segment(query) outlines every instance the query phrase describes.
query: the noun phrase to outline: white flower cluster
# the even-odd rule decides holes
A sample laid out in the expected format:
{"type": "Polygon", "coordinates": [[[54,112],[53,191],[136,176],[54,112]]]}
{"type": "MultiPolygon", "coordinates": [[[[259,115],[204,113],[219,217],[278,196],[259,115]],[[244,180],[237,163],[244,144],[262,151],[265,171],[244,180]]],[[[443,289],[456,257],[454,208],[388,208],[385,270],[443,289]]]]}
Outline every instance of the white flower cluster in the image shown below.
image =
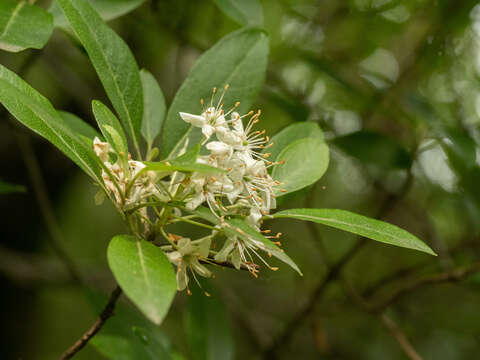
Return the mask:
{"type": "MultiPolygon", "coordinates": [[[[206,277],[213,276],[205,264],[229,263],[237,269],[244,268],[257,277],[258,268],[253,257],[259,258],[268,268],[275,270],[259,254],[259,250],[267,251],[264,243],[254,236],[248,236],[238,228],[233,232],[227,220],[232,216],[241,216],[249,226],[271,238],[277,239],[281,235],[268,236],[269,230],[261,230],[262,218],[276,207],[275,193],[280,184],[269,175],[268,168],[280,163],[270,161],[267,149],[273,145],[265,131],[254,130],[254,125],[258,123],[261,112],[249,112],[242,116],[234,110],[239,106],[238,101],[230,111],[224,112],[222,102],[227,86],[216,106],[212,105],[215,89],[209,106],[199,115],[181,112],[180,117],[186,122],[201,129],[203,136],[200,153],[195,162],[216,168],[211,173],[205,172],[186,173],[175,171],[169,174],[147,171],[145,163],[131,159],[129,155],[117,154],[109,143],[95,138],[93,144],[94,151],[103,164],[102,175],[106,190],[122,211],[138,214],[137,220],[143,224],[143,232],[136,227],[138,235],[155,241],[156,235],[162,235],[169,245],[160,245],[177,269],[178,290],[188,289],[189,273],[196,279],[196,274],[206,277]],[[164,231],[164,227],[179,221],[188,222],[211,229],[211,233],[203,238],[194,240],[164,231]],[[205,204],[217,220],[213,226],[203,224],[193,220],[197,216],[195,210],[205,204]],[[152,211],[148,212],[147,207],[152,207],[152,211]]],[[[179,155],[186,152],[187,142],[179,155]]]]}
{"type": "Polygon", "coordinates": [[[125,162],[118,153],[117,154],[108,142],[102,142],[98,137],[94,137],[93,146],[94,151],[104,165],[102,169],[102,177],[107,191],[113,195],[118,205],[126,206],[138,203],[158,192],[155,186],[156,173],[151,171],[147,171],[138,176],[141,170],[146,167],[144,163],[135,160],[131,160],[129,153],[125,162]],[[133,179],[133,184],[129,185],[133,179]],[[115,159],[114,163],[111,159],[115,159]]]}
{"type": "MultiPolygon", "coordinates": [[[[187,209],[193,210],[202,204],[206,203],[215,215],[221,218],[223,214],[243,214],[248,225],[260,231],[262,217],[269,214],[270,210],[276,208],[275,191],[280,184],[272,178],[267,171],[269,167],[279,164],[268,160],[270,153],[263,151],[273,145],[265,134],[265,130],[254,130],[253,126],[258,123],[261,110],[255,113],[251,111],[243,116],[234,111],[239,105],[238,101],[231,110],[225,113],[221,102],[223,94],[216,107],[211,106],[207,108],[199,115],[180,112],[180,116],[186,122],[201,129],[204,136],[202,143],[210,154],[197,157],[197,162],[225,170],[223,174],[215,174],[193,173],[185,188],[187,209]],[[243,123],[244,118],[249,118],[245,127],[243,123]]],[[[251,251],[263,261],[256,251],[263,248],[263,244],[252,238],[245,239],[237,236],[227,238],[221,250],[215,255],[214,260],[220,262],[230,261],[238,270],[243,263],[255,276],[257,268],[250,254],[251,251]]]]}

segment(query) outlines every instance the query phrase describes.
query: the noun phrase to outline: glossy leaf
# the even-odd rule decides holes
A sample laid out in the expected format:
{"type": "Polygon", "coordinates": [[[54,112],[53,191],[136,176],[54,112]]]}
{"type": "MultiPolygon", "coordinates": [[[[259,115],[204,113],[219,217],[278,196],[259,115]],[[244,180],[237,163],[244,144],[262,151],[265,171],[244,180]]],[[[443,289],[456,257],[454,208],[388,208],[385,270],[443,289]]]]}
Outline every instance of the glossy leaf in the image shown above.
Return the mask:
{"type": "Polygon", "coordinates": [[[273,146],[269,148],[264,150],[264,153],[271,153],[270,157],[273,161],[280,160],[278,156],[282,150],[292,143],[298,140],[311,137],[312,138],[316,138],[320,140],[324,139],[322,131],[317,123],[313,122],[299,122],[291,125],[283,129],[272,137],[271,140],[273,146]]]}
{"type": "Polygon", "coordinates": [[[290,266],[301,275],[303,275],[301,271],[298,267],[288,255],[271,241],[263,236],[263,235],[251,227],[242,220],[237,218],[234,218],[230,220],[225,220],[226,223],[230,225],[230,227],[225,227],[226,232],[232,235],[238,236],[244,239],[252,239],[263,244],[263,250],[271,254],[280,260],[284,262],[290,266]]]}
{"type": "Polygon", "coordinates": [[[275,213],[272,218],[289,218],[313,222],[325,225],[349,232],[374,240],[392,245],[420,251],[433,255],[436,255],[426,244],[410,233],[394,225],[378,220],[370,218],[347,211],[336,209],[290,209],[275,213]]]}
{"type": "Polygon", "coordinates": [[[144,69],[142,69],[140,73],[143,90],[143,116],[141,133],[149,146],[150,148],[154,141],[159,134],[165,117],[166,109],[165,100],[161,89],[159,86],[157,81],[151,73],[144,69]]]}
{"type": "Polygon", "coordinates": [[[218,173],[225,172],[225,170],[211,166],[203,164],[195,163],[187,164],[189,163],[177,163],[174,161],[167,162],[143,162],[147,166],[142,170],[145,171],[173,172],[177,171],[182,172],[188,172],[211,173],[218,173]]]}
{"type": "Polygon", "coordinates": [[[23,193],[27,191],[26,190],[25,186],[21,185],[13,184],[5,182],[1,180],[0,181],[0,194],[15,193],[19,192],[23,193]]]}
{"type": "Polygon", "coordinates": [[[214,0],[217,6],[227,15],[240,24],[243,25],[257,26],[262,27],[263,25],[263,13],[262,8],[258,0],[214,0]]]}
{"type": "Polygon", "coordinates": [[[122,39],[109,27],[105,23],[98,14],[86,0],[58,0],[74,32],[86,50],[108,96],[119,116],[125,128],[132,138],[135,148],[139,154],[138,141],[141,127],[143,107],[142,87],[138,67],[131,51],[122,39]]]}
{"type": "Polygon", "coordinates": [[[102,184],[97,158],[93,151],[68,125],[53,107],[48,100],[31,87],[13,72],[0,65],[0,101],[5,107],[16,119],[29,128],[45,138],[53,144],[85,171],[90,176],[102,184]]]}
{"type": "Polygon", "coordinates": [[[84,137],[89,140],[89,144],[91,145],[95,137],[103,138],[101,134],[94,128],[89,124],[80,118],[75,115],[71,113],[62,111],[58,111],[59,114],[65,122],[70,129],[75,133],[84,137]]]}
{"type": "Polygon", "coordinates": [[[329,150],[327,145],[320,138],[306,138],[295,141],[282,150],[276,160],[279,161],[285,161],[285,164],[275,166],[272,173],[272,177],[282,183],[281,187],[284,191],[277,190],[277,196],[280,196],[297,191],[313,184],[321,178],[328,168],[329,160],[329,150]]]}
{"type": "Polygon", "coordinates": [[[107,255],[109,265],[117,281],[125,293],[145,315],[149,319],[156,324],[160,324],[167,313],[176,291],[176,280],[173,268],[168,259],[161,249],[146,241],[137,239],[131,236],[124,235],[114,236],[109,245],[107,255]]]}
{"type": "MultiPolygon", "coordinates": [[[[117,18],[130,12],[143,4],[147,0],[87,0],[99,14],[103,20],[108,21],[117,18]]],[[[54,16],[54,23],[55,27],[67,28],[69,24],[58,3],[55,0],[49,10],[49,12],[54,16]]]]}
{"type": "Polygon", "coordinates": [[[92,109],[96,119],[99,128],[107,141],[114,149],[118,154],[123,154],[124,157],[128,153],[128,149],[127,140],[125,134],[121,125],[119,121],[113,113],[103,104],[99,101],[95,100],[92,103],[92,109]]]}
{"type": "Polygon", "coordinates": [[[222,90],[226,83],[230,86],[222,101],[227,109],[239,100],[241,104],[238,110],[240,113],[247,112],[252,102],[264,83],[268,52],[268,37],[263,31],[256,29],[242,29],[226,36],[201,56],[192,68],[187,78],[178,91],[167,114],[162,135],[161,155],[165,158],[173,157],[180,149],[187,138],[191,139],[190,144],[197,144],[202,135],[198,128],[193,131],[191,126],[180,118],[179,112],[184,112],[198,114],[202,112],[200,101],[202,97],[209,103],[213,87],[222,90]]]}
{"type": "Polygon", "coordinates": [[[46,44],[50,37],[53,29],[53,17],[45,10],[35,5],[30,4],[26,1],[2,0],[0,3],[0,49],[12,52],[18,52],[28,48],[41,49],[46,44]]]}
{"type": "Polygon", "coordinates": [[[393,140],[381,134],[367,131],[360,131],[350,134],[335,138],[332,143],[339,147],[349,155],[356,158],[362,162],[362,163],[376,165],[386,169],[402,169],[409,168],[411,164],[411,159],[409,153],[400,145],[393,140]]]}
{"type": "Polygon", "coordinates": [[[198,208],[190,212],[216,225],[222,225],[222,229],[229,235],[239,237],[247,240],[252,239],[261,244],[260,248],[276,257],[290,266],[301,275],[302,275],[301,271],[293,261],[283,250],[276,246],[273,242],[266,238],[260,233],[251,227],[239,218],[225,219],[225,223],[221,223],[219,218],[213,215],[209,209],[204,207],[198,207],[198,208]]]}
{"type": "Polygon", "coordinates": [[[184,321],[188,344],[190,349],[190,355],[189,359],[196,360],[234,360],[234,343],[230,320],[225,305],[214,291],[209,298],[201,292],[194,290],[188,300],[186,311],[184,317],[184,321]]]}

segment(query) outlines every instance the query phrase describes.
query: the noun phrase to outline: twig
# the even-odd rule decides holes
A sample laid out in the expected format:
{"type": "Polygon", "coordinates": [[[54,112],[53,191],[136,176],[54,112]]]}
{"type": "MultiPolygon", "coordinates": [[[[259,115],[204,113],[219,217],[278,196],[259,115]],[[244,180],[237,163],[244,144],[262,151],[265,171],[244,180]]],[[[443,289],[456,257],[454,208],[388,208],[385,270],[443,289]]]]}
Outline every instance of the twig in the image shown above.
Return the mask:
{"type": "MultiPolygon", "coordinates": [[[[324,292],[328,285],[338,277],[343,269],[367,243],[367,239],[358,236],[356,244],[344,254],[341,259],[332,265],[328,270],[324,278],[318,285],[308,300],[304,305],[292,318],[284,329],[263,352],[263,359],[271,359],[275,358],[275,353],[280,346],[288,343],[290,337],[314,309],[317,302],[324,292]]],[[[398,194],[391,194],[386,198],[378,212],[376,218],[384,218],[408,192],[413,182],[413,174],[409,170],[407,178],[402,188],[398,194]]]]}
{"type": "Polygon", "coordinates": [[[116,303],[122,292],[122,291],[118,285],[113,291],[110,296],[109,301],[92,326],[83,334],[81,338],[74,343],[68,350],[66,350],[60,358],[60,360],[64,360],[72,358],[79,351],[86,346],[89,341],[95,334],[99,332],[105,323],[110,317],[114,315],[114,311],[116,303]]]}
{"type": "Polygon", "coordinates": [[[414,348],[404,333],[397,325],[393,320],[383,313],[376,313],[371,305],[366,301],[364,297],[358,293],[352,284],[344,276],[342,279],[342,283],[346,292],[347,292],[351,299],[361,308],[368,313],[373,315],[377,317],[387,329],[393,337],[397,342],[405,354],[410,360],[422,360],[422,358],[414,348]]]}
{"type": "Polygon", "coordinates": [[[406,294],[411,292],[425,285],[453,282],[458,282],[475,273],[480,272],[480,261],[466,266],[457,268],[453,270],[441,273],[422,276],[414,281],[404,285],[389,294],[382,300],[373,305],[373,311],[380,313],[384,311],[389,306],[406,294]]]}
{"type": "Polygon", "coordinates": [[[402,349],[409,359],[414,360],[421,360],[423,359],[417,352],[413,347],[403,332],[391,318],[384,314],[379,315],[379,317],[386,329],[390,332],[393,337],[398,343],[402,349]]]}

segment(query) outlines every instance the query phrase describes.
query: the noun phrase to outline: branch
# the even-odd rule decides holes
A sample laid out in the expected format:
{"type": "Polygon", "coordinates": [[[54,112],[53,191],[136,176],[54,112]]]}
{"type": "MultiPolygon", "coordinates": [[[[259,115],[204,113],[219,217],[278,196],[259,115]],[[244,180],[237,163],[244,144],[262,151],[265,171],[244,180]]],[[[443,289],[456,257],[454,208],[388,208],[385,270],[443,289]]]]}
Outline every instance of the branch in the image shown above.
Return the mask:
{"type": "Polygon", "coordinates": [[[385,297],[383,300],[374,305],[372,310],[378,313],[382,312],[393,303],[406,294],[412,292],[425,285],[462,281],[470,275],[475,273],[480,272],[480,262],[476,262],[467,266],[457,268],[453,270],[441,273],[425,275],[408,284],[404,285],[385,297]]]}
{"type": "Polygon", "coordinates": [[[414,360],[421,360],[423,359],[417,352],[413,347],[405,335],[395,322],[386,315],[382,313],[379,317],[383,324],[391,334],[398,343],[402,349],[409,359],[414,360]]]}
{"type": "MultiPolygon", "coordinates": [[[[323,280],[319,283],[310,297],[304,305],[292,318],[284,329],[263,352],[263,359],[273,359],[278,348],[288,342],[291,336],[295,331],[303,322],[314,309],[315,305],[331,282],[337,279],[343,269],[368,242],[367,238],[358,237],[355,245],[343,255],[341,259],[332,265],[328,270],[323,280]]],[[[398,194],[391,194],[384,200],[383,204],[377,213],[376,218],[381,219],[385,217],[398,203],[408,192],[413,182],[413,174],[409,170],[407,178],[402,188],[398,194]]]]}
{"type": "Polygon", "coordinates": [[[122,293],[122,291],[118,285],[113,291],[110,296],[109,301],[92,326],[83,334],[81,338],[74,343],[71,347],[64,352],[60,358],[60,360],[64,360],[72,358],[75,354],[85,347],[92,337],[96,335],[101,329],[105,323],[110,317],[114,315],[114,310],[118,299],[122,293]]]}

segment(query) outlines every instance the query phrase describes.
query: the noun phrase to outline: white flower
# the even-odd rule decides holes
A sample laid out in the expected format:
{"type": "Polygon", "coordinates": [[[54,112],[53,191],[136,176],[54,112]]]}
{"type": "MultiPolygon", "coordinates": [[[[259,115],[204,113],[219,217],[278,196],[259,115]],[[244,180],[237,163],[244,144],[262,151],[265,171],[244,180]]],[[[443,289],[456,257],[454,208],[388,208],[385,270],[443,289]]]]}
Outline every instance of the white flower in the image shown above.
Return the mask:
{"type": "Polygon", "coordinates": [[[170,261],[177,266],[177,287],[179,291],[181,291],[188,287],[189,278],[187,269],[191,271],[194,278],[196,273],[204,277],[210,277],[211,273],[205,266],[200,263],[200,260],[208,258],[211,242],[211,236],[201,240],[197,240],[198,242],[194,243],[188,238],[182,238],[178,241],[176,250],[167,254],[170,261]]]}
{"type": "Polygon", "coordinates": [[[212,155],[217,156],[229,156],[232,154],[233,150],[231,146],[223,142],[217,141],[210,141],[206,146],[206,148],[210,151],[212,155]]]}

